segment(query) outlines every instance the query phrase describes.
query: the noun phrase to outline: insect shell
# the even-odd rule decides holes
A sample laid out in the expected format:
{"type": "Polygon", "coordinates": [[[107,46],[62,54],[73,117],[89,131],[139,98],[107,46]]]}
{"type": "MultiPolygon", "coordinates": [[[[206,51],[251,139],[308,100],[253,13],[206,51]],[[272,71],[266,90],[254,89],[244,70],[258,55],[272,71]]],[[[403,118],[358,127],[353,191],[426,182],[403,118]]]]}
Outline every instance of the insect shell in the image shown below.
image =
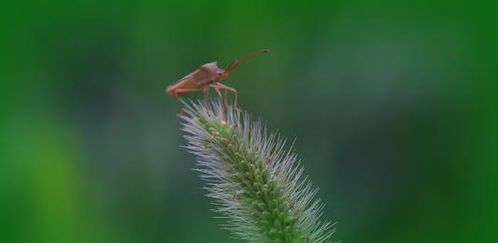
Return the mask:
{"type": "Polygon", "coordinates": [[[217,80],[226,80],[227,76],[224,69],[222,69],[218,66],[217,62],[212,62],[200,66],[194,71],[187,75],[182,78],[175,83],[167,87],[166,91],[169,95],[176,96],[196,90],[201,90],[207,85],[217,80]]]}

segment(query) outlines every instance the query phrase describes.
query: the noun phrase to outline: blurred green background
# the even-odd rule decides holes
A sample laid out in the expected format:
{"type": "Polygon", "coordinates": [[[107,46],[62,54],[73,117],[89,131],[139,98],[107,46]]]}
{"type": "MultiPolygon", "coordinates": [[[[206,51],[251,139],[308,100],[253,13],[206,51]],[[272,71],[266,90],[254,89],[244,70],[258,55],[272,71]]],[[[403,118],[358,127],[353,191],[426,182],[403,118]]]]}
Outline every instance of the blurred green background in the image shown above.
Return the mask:
{"type": "Polygon", "coordinates": [[[238,90],[242,107],[267,120],[270,127],[289,137],[297,137],[296,148],[314,184],[320,188],[320,196],[326,204],[325,216],[338,222],[334,239],[346,242],[497,242],[498,214],[498,145],[498,119],[496,89],[496,12],[492,4],[424,1],[408,3],[379,1],[365,2],[335,1],[52,1],[19,1],[3,5],[1,12],[0,65],[0,153],[0,242],[239,242],[217,227],[224,221],[215,218],[194,167],[194,158],[179,146],[185,144],[175,114],[180,108],[173,98],[164,95],[164,88],[201,64],[217,60],[225,67],[234,59],[256,49],[269,48],[273,52],[247,62],[234,71],[227,83],[238,90]]]}

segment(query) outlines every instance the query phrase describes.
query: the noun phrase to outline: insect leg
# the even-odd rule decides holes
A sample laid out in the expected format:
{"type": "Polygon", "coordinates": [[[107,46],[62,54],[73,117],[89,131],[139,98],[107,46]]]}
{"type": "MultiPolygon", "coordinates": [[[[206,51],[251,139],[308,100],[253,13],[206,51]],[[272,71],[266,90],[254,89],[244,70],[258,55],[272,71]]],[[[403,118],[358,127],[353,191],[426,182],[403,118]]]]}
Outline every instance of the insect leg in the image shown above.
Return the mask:
{"type": "MultiPolygon", "coordinates": [[[[173,94],[180,104],[181,105],[182,103],[180,97],[180,95],[192,92],[202,90],[198,88],[194,88],[192,89],[175,89],[173,93],[173,94]]],[[[178,117],[182,115],[183,111],[183,109],[181,109],[177,114],[178,117]]]]}
{"type": "Polygon", "coordinates": [[[220,83],[215,83],[216,87],[225,91],[230,91],[234,93],[234,105],[236,108],[238,104],[237,103],[238,96],[237,91],[233,88],[224,84],[220,83]]]}
{"type": "MultiPolygon", "coordinates": [[[[212,85],[209,85],[209,87],[212,87],[216,92],[220,98],[220,100],[223,100],[223,96],[221,92],[219,87],[214,84],[210,84],[212,85]]],[[[222,120],[226,120],[224,118],[224,105],[221,105],[220,109],[221,117],[222,120]]]]}
{"type": "Polygon", "coordinates": [[[226,107],[228,104],[227,96],[228,96],[226,89],[225,91],[224,89],[224,97],[223,101],[226,107]]]}
{"type": "MultiPolygon", "coordinates": [[[[175,94],[175,97],[180,105],[181,106],[182,104],[181,99],[178,94],[175,94]]],[[[180,107],[180,111],[176,113],[176,116],[179,118],[183,113],[183,109],[181,108],[180,107]]]]}
{"type": "Polygon", "coordinates": [[[208,104],[209,90],[209,86],[205,86],[203,89],[204,97],[204,105],[207,109],[208,104]]]}

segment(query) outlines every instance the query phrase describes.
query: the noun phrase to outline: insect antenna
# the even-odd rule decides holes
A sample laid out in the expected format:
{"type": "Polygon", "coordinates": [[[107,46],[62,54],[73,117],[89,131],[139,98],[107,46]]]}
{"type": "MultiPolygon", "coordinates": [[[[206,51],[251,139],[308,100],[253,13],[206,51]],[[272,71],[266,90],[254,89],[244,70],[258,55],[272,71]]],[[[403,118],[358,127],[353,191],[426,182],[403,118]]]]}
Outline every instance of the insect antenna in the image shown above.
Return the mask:
{"type": "Polygon", "coordinates": [[[234,60],[230,65],[225,71],[224,73],[224,77],[225,79],[227,75],[240,64],[255,56],[265,53],[269,53],[271,51],[268,49],[260,49],[262,50],[255,51],[248,54],[244,56],[238,60],[234,60]]]}
{"type": "Polygon", "coordinates": [[[271,51],[268,49],[260,49],[262,50],[255,51],[248,54],[241,58],[240,57],[239,64],[242,63],[255,56],[266,53],[268,53],[271,51]]]}

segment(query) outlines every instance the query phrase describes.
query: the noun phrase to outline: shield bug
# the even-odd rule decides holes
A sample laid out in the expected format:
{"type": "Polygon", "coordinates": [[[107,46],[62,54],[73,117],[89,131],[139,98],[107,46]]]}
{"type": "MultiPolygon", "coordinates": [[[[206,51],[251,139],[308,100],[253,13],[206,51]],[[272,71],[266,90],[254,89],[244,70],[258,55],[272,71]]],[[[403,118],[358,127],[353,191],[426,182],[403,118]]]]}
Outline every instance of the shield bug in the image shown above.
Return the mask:
{"type": "MultiPolygon", "coordinates": [[[[239,60],[235,60],[224,70],[218,66],[217,62],[211,62],[200,66],[195,70],[182,78],[175,83],[169,86],[165,90],[166,93],[179,99],[180,96],[197,91],[202,91],[204,94],[204,103],[207,104],[207,100],[209,93],[209,88],[213,88],[221,99],[223,97],[220,91],[229,91],[234,93],[234,106],[237,107],[237,90],[220,82],[227,79],[230,72],[240,64],[254,56],[269,52],[269,49],[263,49],[248,54],[239,60]]],[[[226,104],[226,94],[225,96],[225,106],[226,104]]]]}

